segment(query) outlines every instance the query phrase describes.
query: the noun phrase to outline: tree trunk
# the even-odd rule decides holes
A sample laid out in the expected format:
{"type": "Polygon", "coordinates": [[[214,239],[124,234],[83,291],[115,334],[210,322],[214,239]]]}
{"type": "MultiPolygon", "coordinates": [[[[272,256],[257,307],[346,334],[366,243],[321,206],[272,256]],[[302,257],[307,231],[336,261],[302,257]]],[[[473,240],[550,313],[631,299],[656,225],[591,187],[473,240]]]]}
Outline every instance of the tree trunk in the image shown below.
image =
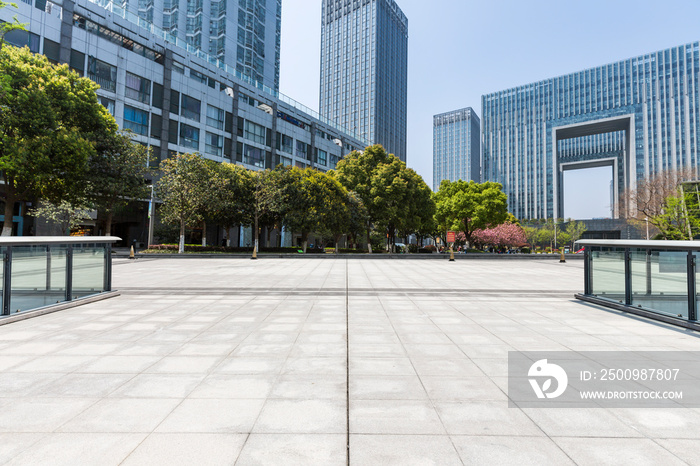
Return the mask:
{"type": "Polygon", "coordinates": [[[302,247],[304,255],[307,252],[308,238],[309,233],[307,232],[302,232],[301,238],[302,240],[302,247]]]}
{"type": "Polygon", "coordinates": [[[335,243],[335,249],[334,253],[337,254],[339,253],[339,242],[342,236],[343,235],[336,235],[335,239],[334,237],[335,243]]]}
{"type": "Polygon", "coordinates": [[[372,254],[372,248],[370,238],[370,228],[368,225],[367,230],[367,235],[368,253],[371,254],[372,254]]]}
{"type": "Polygon", "coordinates": [[[105,222],[105,236],[110,236],[111,234],[111,228],[113,220],[113,213],[111,210],[107,212],[107,216],[105,222]]]}
{"type": "Polygon", "coordinates": [[[252,233],[254,240],[254,254],[257,255],[258,249],[258,236],[259,238],[258,229],[258,215],[256,211],[254,222],[254,229],[252,233]]]}
{"type": "MultiPolygon", "coordinates": [[[[4,215],[4,220],[2,232],[1,236],[12,236],[13,220],[14,206],[15,200],[15,196],[9,193],[6,193],[4,215]]],[[[7,188],[7,182],[6,185],[7,188]]]]}
{"type": "Polygon", "coordinates": [[[180,229],[180,239],[179,243],[178,252],[179,254],[183,254],[184,252],[185,238],[185,222],[181,220],[180,229]]]}
{"type": "Polygon", "coordinates": [[[202,222],[202,238],[201,245],[204,247],[206,247],[206,232],[207,234],[206,226],[206,222],[204,219],[202,222]]]}

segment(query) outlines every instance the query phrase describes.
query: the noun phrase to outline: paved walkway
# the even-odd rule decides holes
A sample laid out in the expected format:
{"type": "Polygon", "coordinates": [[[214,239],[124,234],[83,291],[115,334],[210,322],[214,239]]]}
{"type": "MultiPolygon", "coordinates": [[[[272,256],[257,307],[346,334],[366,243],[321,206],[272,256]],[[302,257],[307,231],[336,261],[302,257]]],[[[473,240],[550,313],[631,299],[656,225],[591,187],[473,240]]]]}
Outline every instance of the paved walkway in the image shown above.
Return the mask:
{"type": "Polygon", "coordinates": [[[571,298],[582,288],[582,262],[531,261],[315,260],[140,259],[115,261],[114,281],[120,297],[0,327],[0,464],[137,465],[293,464],[352,465],[409,464],[700,464],[700,409],[522,409],[508,408],[506,366],[508,350],[700,350],[698,335],[588,305],[571,298]]]}

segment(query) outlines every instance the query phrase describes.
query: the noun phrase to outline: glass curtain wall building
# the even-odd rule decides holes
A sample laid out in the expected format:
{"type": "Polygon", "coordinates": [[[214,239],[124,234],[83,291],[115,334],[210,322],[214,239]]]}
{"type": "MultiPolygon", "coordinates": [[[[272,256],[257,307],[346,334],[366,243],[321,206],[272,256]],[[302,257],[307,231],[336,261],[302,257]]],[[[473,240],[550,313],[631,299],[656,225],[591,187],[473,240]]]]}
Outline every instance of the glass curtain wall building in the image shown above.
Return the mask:
{"type": "Polygon", "coordinates": [[[406,161],[407,95],[407,66],[408,20],[393,0],[322,0],[320,114],[357,134],[363,139],[383,145],[387,151],[394,154],[402,160],[406,161]]]}
{"type": "Polygon", "coordinates": [[[462,109],[433,116],[433,190],[437,191],[442,180],[456,181],[461,179],[467,181],[472,180],[480,182],[480,120],[471,107],[462,109]]]}
{"type": "Polygon", "coordinates": [[[542,218],[563,217],[563,173],[568,170],[610,165],[613,175],[613,216],[619,216],[619,201],[621,193],[628,188],[634,189],[638,180],[665,170],[678,170],[698,167],[698,134],[700,126],[700,43],[696,42],[482,96],[482,111],[483,179],[502,183],[508,196],[509,209],[517,218],[542,218]]]}
{"type": "Polygon", "coordinates": [[[235,68],[243,74],[275,90],[279,90],[280,47],[281,27],[281,0],[124,0],[116,2],[123,8],[136,13],[146,22],[161,28],[169,34],[235,68]]]}

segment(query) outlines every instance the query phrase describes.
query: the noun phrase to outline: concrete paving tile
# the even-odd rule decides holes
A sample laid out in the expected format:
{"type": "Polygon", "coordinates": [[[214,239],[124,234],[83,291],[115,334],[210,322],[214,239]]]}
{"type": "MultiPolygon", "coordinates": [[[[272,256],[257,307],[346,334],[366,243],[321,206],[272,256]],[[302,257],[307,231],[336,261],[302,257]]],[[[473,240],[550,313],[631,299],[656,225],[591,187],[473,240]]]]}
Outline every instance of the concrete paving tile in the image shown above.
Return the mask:
{"type": "Polygon", "coordinates": [[[0,464],[5,464],[25,450],[29,449],[34,444],[48,434],[41,433],[0,433],[0,464]]]}
{"type": "Polygon", "coordinates": [[[264,400],[242,399],[186,399],[178,406],[170,414],[157,428],[155,432],[184,432],[219,433],[245,433],[250,432],[261,410],[264,400]]]}
{"type": "Polygon", "coordinates": [[[415,375],[416,373],[411,360],[408,358],[378,358],[350,357],[350,372],[352,376],[359,375],[383,375],[390,376],[415,375]]]}
{"type": "Polygon", "coordinates": [[[687,438],[697,439],[700,431],[700,411],[680,408],[666,409],[642,409],[618,408],[610,410],[612,414],[633,429],[640,432],[648,437],[657,439],[672,438],[676,439],[687,438]]]}
{"type": "Polygon", "coordinates": [[[182,345],[178,343],[156,343],[136,342],[114,352],[112,355],[119,356],[164,356],[173,352],[182,347],[182,345]]]}
{"type": "Polygon", "coordinates": [[[427,399],[427,394],[418,377],[414,375],[404,376],[356,375],[350,379],[350,400],[423,400],[427,399]]]}
{"type": "Polygon", "coordinates": [[[552,408],[548,409],[526,408],[522,410],[550,437],[560,436],[567,437],[643,437],[642,433],[619,419],[608,410],[602,409],[576,408],[552,408]]]}
{"type": "Polygon", "coordinates": [[[700,451],[697,447],[698,442],[697,437],[690,439],[659,439],[654,441],[658,444],[682,460],[691,465],[695,465],[700,464],[700,451]]]}
{"type": "Polygon", "coordinates": [[[401,344],[362,344],[360,345],[351,345],[349,348],[350,357],[390,358],[399,358],[408,357],[406,352],[401,344]]]}
{"type": "Polygon", "coordinates": [[[347,359],[344,357],[304,357],[302,358],[289,358],[284,365],[282,370],[282,374],[295,374],[299,373],[312,374],[346,374],[347,359]]]}
{"type": "Polygon", "coordinates": [[[453,435],[451,438],[459,454],[464,465],[482,465],[486,464],[515,465],[524,465],[538,466],[546,464],[571,465],[575,464],[553,441],[545,437],[482,436],[473,436],[453,435]]]}
{"type": "Polygon", "coordinates": [[[145,370],[161,359],[161,356],[103,356],[77,369],[76,373],[124,373],[137,374],[145,370]]]}
{"type": "Polygon", "coordinates": [[[435,407],[449,435],[497,435],[520,436],[537,436],[544,435],[534,423],[520,409],[510,408],[503,402],[478,401],[464,402],[435,402],[435,407]]]}
{"type": "Polygon", "coordinates": [[[134,433],[139,432],[150,433],[165,419],[181,401],[175,398],[165,399],[142,399],[109,398],[103,399],[60,427],[59,432],[81,432],[85,433],[98,432],[111,432],[134,433]]]}
{"type": "Polygon", "coordinates": [[[253,429],[254,433],[346,433],[346,410],[345,399],[340,400],[332,399],[314,399],[310,400],[300,399],[268,399],[253,429]]]}
{"type": "Polygon", "coordinates": [[[466,356],[459,347],[453,344],[445,345],[421,344],[406,344],[404,347],[408,355],[412,359],[458,359],[466,356]]]}
{"type": "Polygon", "coordinates": [[[222,358],[215,356],[165,356],[156,363],[147,368],[144,372],[151,373],[171,373],[198,374],[210,372],[213,368],[222,358]]]}
{"type": "Polygon", "coordinates": [[[146,438],[126,459],[122,464],[126,466],[143,465],[154,465],[159,464],[171,466],[189,466],[194,465],[221,466],[234,464],[246,440],[247,435],[241,434],[167,433],[153,433],[146,438]]]}
{"type": "Polygon", "coordinates": [[[435,376],[464,377],[483,376],[484,372],[472,361],[464,357],[457,359],[429,359],[421,358],[413,359],[412,362],[418,375],[423,376],[435,376]]]}
{"type": "Polygon", "coordinates": [[[278,374],[247,375],[242,374],[210,374],[190,393],[189,398],[209,398],[232,399],[264,399],[268,397],[278,377],[278,374]]]}
{"type": "Polygon", "coordinates": [[[612,438],[579,438],[559,437],[551,439],[577,464],[583,466],[597,466],[603,464],[632,464],[641,466],[646,465],[652,466],[662,464],[666,466],[685,465],[686,463],[679,458],[650,439],[612,438]]]}
{"type": "Polygon", "coordinates": [[[28,396],[32,390],[36,389],[54,382],[64,375],[60,373],[16,373],[6,372],[0,374],[0,398],[8,398],[28,396]]]}
{"type": "Polygon", "coordinates": [[[0,418],[0,432],[16,433],[25,432],[52,432],[61,425],[76,416],[98,400],[94,398],[59,398],[53,399],[31,398],[13,398],[6,399],[2,406],[2,414],[0,418]]]}
{"type": "Polygon", "coordinates": [[[61,373],[69,373],[97,359],[97,356],[61,356],[43,355],[35,358],[11,369],[12,372],[23,372],[46,373],[54,372],[61,373]]]}
{"type": "Polygon", "coordinates": [[[295,374],[281,376],[270,394],[270,398],[298,399],[328,399],[345,400],[347,395],[346,375],[317,375],[295,374]]]}
{"type": "Polygon", "coordinates": [[[346,438],[344,434],[272,434],[254,433],[249,436],[235,466],[248,466],[278,464],[288,466],[325,466],[346,464],[346,438]]]}
{"type": "Polygon", "coordinates": [[[350,407],[350,432],[356,434],[445,434],[446,432],[435,410],[430,402],[422,400],[351,400],[350,407]]]}
{"type": "Polygon", "coordinates": [[[140,374],[135,377],[118,389],[110,394],[111,397],[140,398],[186,398],[204,378],[205,374],[197,375],[146,374],[140,374]]]}
{"type": "Polygon", "coordinates": [[[281,358],[265,358],[261,357],[257,358],[249,357],[229,357],[221,362],[213,371],[215,373],[250,374],[274,374],[279,373],[282,367],[285,363],[285,359],[281,358]]]}
{"type": "Polygon", "coordinates": [[[49,384],[44,385],[28,390],[28,396],[55,398],[62,397],[66,398],[79,397],[101,398],[107,396],[129,381],[133,376],[130,374],[84,374],[75,373],[65,375],[49,384]]]}
{"type": "Polygon", "coordinates": [[[426,389],[428,396],[431,400],[446,401],[467,401],[471,400],[494,401],[502,401],[507,402],[507,395],[489,378],[484,376],[480,377],[475,377],[459,378],[439,376],[421,376],[420,379],[426,389]]]}
{"type": "Polygon", "coordinates": [[[294,345],[289,353],[289,357],[293,358],[316,357],[344,357],[347,353],[347,346],[345,342],[338,342],[336,343],[298,343],[294,345]]]}
{"type": "Polygon", "coordinates": [[[361,435],[353,434],[350,438],[350,464],[359,466],[392,465],[412,466],[416,465],[434,465],[438,466],[463,465],[449,437],[433,435],[361,435]]]}
{"type": "Polygon", "coordinates": [[[63,465],[70,466],[78,464],[85,465],[101,465],[118,464],[145,438],[146,434],[64,433],[54,433],[46,436],[8,463],[14,465],[63,465]]]}

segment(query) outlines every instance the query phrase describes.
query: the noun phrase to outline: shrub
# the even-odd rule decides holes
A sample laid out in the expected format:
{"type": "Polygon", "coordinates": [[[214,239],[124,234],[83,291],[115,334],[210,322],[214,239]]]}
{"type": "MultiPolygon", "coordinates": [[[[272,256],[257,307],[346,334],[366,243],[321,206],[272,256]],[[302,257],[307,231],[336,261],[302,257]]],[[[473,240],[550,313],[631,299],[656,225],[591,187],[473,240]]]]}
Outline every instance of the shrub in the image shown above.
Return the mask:
{"type": "Polygon", "coordinates": [[[437,250],[436,246],[432,245],[428,245],[424,247],[419,249],[418,250],[419,253],[433,253],[437,251],[437,250]]]}
{"type": "Polygon", "coordinates": [[[408,247],[408,252],[411,253],[416,253],[420,250],[419,249],[417,244],[409,244],[408,247]]]}
{"type": "Polygon", "coordinates": [[[531,254],[529,253],[531,252],[529,247],[525,247],[521,248],[521,253],[527,254],[531,254]]]}

